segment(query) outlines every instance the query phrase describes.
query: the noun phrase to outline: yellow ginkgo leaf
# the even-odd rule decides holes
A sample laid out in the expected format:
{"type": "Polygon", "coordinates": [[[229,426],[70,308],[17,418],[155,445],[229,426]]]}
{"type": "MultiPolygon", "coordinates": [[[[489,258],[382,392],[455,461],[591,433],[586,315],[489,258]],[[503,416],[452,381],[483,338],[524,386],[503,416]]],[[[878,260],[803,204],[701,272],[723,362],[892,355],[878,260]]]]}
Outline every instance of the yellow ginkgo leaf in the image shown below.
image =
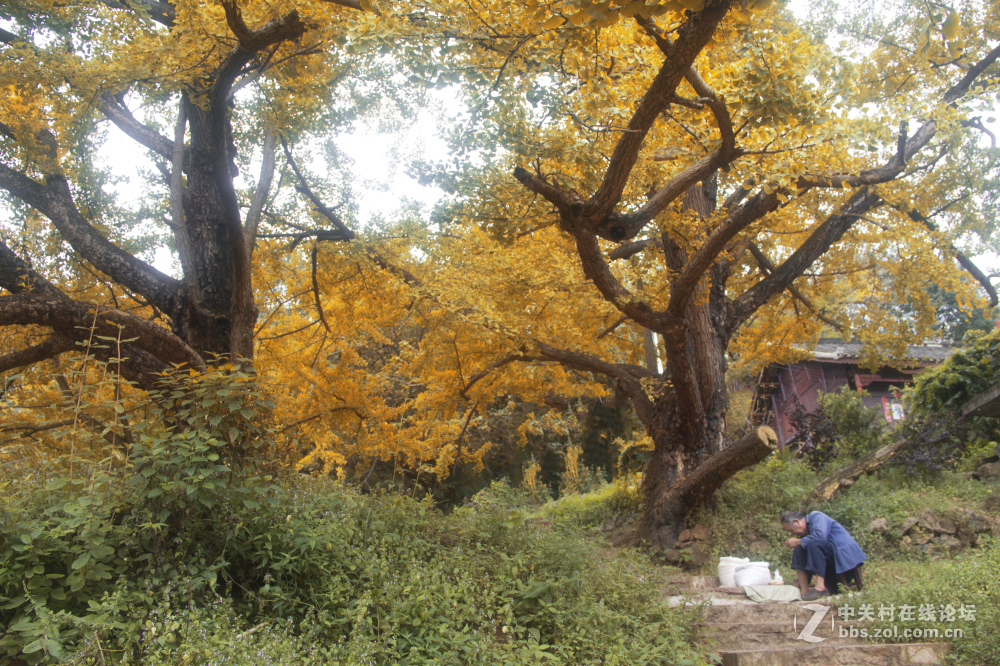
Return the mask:
{"type": "Polygon", "coordinates": [[[954,40],[957,35],[959,26],[959,14],[953,9],[949,14],[942,26],[942,31],[947,40],[954,40]]]}

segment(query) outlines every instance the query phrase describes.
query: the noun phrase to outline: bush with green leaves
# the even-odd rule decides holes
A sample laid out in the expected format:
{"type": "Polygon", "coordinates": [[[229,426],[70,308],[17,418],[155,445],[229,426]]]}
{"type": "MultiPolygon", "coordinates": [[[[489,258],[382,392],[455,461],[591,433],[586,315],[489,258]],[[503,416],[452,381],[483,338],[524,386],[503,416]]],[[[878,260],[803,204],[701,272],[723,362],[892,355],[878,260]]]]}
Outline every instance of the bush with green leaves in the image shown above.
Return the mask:
{"type": "Polygon", "coordinates": [[[963,426],[968,429],[968,438],[975,452],[990,454],[995,451],[1000,440],[1000,420],[991,418],[963,418],[961,407],[983,392],[1000,385],[1000,328],[987,333],[970,330],[963,341],[963,347],[955,352],[943,363],[920,374],[905,395],[911,411],[918,415],[948,414],[963,421],[963,426]]]}
{"type": "MultiPolygon", "coordinates": [[[[391,494],[364,496],[330,479],[270,475],[274,436],[267,426],[270,406],[254,384],[231,371],[229,376],[179,378],[149,405],[146,422],[132,421],[136,440],[123,457],[75,461],[71,477],[63,464],[22,483],[2,500],[0,518],[0,661],[155,664],[273,663],[374,664],[622,664],[705,663],[687,628],[693,625],[689,612],[662,604],[660,572],[632,553],[609,560],[572,525],[528,521],[514,490],[499,487],[446,516],[428,502],[391,494]]],[[[615,490],[599,503],[608,509],[620,505],[615,490]]]]}
{"type": "Polygon", "coordinates": [[[859,457],[885,444],[887,437],[886,423],[881,410],[865,406],[862,399],[869,394],[863,391],[840,390],[836,392],[819,395],[820,407],[825,415],[835,424],[837,431],[838,446],[842,452],[852,457],[859,457]]]}
{"type": "MultiPolygon", "coordinates": [[[[669,663],[702,661],[685,627],[693,624],[685,611],[667,608],[659,595],[660,574],[640,557],[625,553],[612,562],[596,556],[597,545],[576,533],[526,522],[523,514],[502,508],[459,508],[446,517],[426,503],[399,496],[363,496],[328,480],[302,479],[269,496],[277,501],[250,508],[238,501],[215,505],[217,518],[201,517],[200,526],[187,526],[158,553],[143,544],[143,522],[113,521],[105,539],[115,551],[115,579],[86,580],[76,596],[61,604],[40,595],[4,612],[8,654],[35,663],[66,656],[88,664],[110,655],[126,655],[132,663],[158,663],[187,654],[190,663],[256,663],[245,644],[246,662],[223,656],[255,626],[291,646],[285,663],[400,664],[669,663]]],[[[27,554],[44,564],[45,572],[72,569],[70,554],[55,558],[5,540],[4,555],[27,554]]],[[[0,584],[9,598],[18,576],[6,562],[0,570],[0,584]]],[[[4,538],[25,527],[25,515],[5,514],[4,538]]],[[[47,538],[65,552],[77,537],[67,532],[65,538],[47,538]]]]}
{"type": "Polygon", "coordinates": [[[610,483],[606,482],[593,491],[585,494],[567,494],[538,508],[537,515],[540,519],[552,521],[559,524],[586,527],[599,525],[609,518],[620,515],[641,512],[643,507],[643,496],[641,488],[641,474],[630,474],[620,476],[610,483]]]}

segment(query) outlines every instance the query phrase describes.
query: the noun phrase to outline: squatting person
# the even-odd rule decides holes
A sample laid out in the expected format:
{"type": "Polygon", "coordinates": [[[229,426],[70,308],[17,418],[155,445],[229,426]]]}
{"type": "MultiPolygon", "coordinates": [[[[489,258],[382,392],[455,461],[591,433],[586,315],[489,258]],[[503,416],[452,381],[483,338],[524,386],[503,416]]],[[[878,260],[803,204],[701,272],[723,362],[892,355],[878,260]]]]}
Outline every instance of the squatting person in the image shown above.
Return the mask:
{"type": "Polygon", "coordinates": [[[838,593],[838,584],[853,584],[859,591],[863,585],[860,568],[867,558],[857,543],[844,527],[822,512],[814,511],[806,515],[798,511],[787,511],[780,516],[783,528],[796,536],[785,541],[785,546],[792,549],[792,567],[796,573],[803,600],[812,600],[838,593]],[[810,591],[810,581],[815,576],[815,588],[810,591]]]}

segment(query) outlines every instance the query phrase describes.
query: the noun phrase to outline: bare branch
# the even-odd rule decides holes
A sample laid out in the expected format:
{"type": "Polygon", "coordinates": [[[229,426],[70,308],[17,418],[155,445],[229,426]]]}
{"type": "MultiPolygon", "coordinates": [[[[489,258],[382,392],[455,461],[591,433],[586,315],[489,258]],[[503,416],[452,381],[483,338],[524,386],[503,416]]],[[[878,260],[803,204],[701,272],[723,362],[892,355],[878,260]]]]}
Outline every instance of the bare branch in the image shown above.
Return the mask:
{"type": "Polygon", "coordinates": [[[623,324],[628,321],[630,321],[630,318],[626,316],[622,316],[598,335],[596,339],[599,340],[614,332],[618,328],[623,324]]]}
{"type": "Polygon", "coordinates": [[[244,232],[247,244],[252,255],[257,235],[257,230],[264,206],[268,198],[275,168],[275,158],[277,139],[277,131],[273,126],[269,126],[265,134],[263,145],[263,159],[259,178],[244,224],[244,232]]]}
{"type": "MultiPolygon", "coordinates": [[[[985,290],[990,298],[990,306],[995,308],[998,304],[998,294],[989,279],[974,263],[971,259],[956,249],[953,244],[947,243],[947,250],[954,255],[959,264],[963,266],[980,284],[985,290]]],[[[929,231],[934,232],[938,231],[936,225],[918,211],[914,209],[910,209],[905,211],[909,218],[916,222],[923,224],[929,231]]]]}
{"type": "Polygon", "coordinates": [[[328,333],[332,333],[331,329],[326,320],[321,301],[317,273],[317,268],[318,242],[314,242],[311,253],[311,277],[315,304],[318,312],[319,319],[328,333]]]}
{"type": "Polygon", "coordinates": [[[285,153],[287,161],[299,181],[299,185],[295,187],[297,191],[305,196],[312,202],[316,209],[320,213],[334,224],[343,236],[343,240],[351,240],[355,238],[356,234],[346,226],[333,209],[328,208],[311,189],[302,173],[298,169],[287,143],[282,136],[281,143],[285,153]]]}

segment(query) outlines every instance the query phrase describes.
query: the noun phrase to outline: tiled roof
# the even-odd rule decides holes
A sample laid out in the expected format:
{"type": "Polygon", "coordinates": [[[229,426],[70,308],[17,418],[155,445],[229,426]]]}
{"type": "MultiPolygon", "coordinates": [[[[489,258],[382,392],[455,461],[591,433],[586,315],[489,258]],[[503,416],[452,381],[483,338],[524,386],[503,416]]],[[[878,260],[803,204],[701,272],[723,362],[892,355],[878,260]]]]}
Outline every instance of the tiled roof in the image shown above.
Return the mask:
{"type": "MultiPolygon", "coordinates": [[[[836,360],[843,359],[848,360],[860,358],[863,346],[861,342],[855,339],[850,342],[845,342],[840,338],[821,338],[816,346],[811,350],[814,356],[814,360],[836,360]]],[[[928,342],[921,345],[912,345],[908,347],[907,359],[919,361],[927,361],[940,362],[944,360],[960,346],[937,342],[928,342]]]]}

